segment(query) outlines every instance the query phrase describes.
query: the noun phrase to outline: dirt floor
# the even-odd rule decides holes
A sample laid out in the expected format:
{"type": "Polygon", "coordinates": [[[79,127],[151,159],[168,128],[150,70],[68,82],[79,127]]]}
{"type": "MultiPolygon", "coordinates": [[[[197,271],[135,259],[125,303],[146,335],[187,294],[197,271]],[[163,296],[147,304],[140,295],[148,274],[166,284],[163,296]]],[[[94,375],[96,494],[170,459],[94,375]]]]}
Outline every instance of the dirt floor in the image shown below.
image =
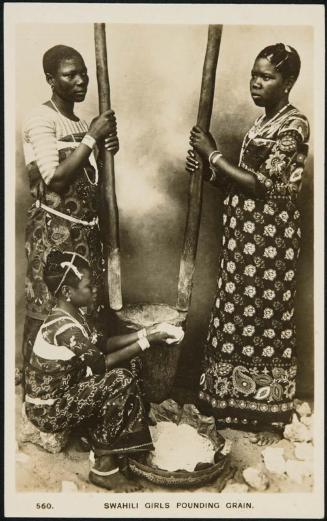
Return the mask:
{"type": "MultiPolygon", "coordinates": [[[[90,466],[87,452],[80,452],[71,442],[64,451],[57,454],[52,454],[31,443],[22,443],[18,441],[16,447],[16,487],[18,492],[44,491],[55,492],[67,491],[94,492],[99,492],[103,493],[103,489],[96,487],[88,482],[88,474],[90,466]]],[[[223,480],[219,480],[211,485],[193,490],[197,492],[255,492],[243,479],[243,470],[249,467],[256,467],[265,481],[265,492],[312,492],[313,482],[312,473],[307,471],[306,475],[299,476],[296,472],[290,477],[288,471],[279,470],[272,472],[265,467],[262,454],[264,448],[250,442],[251,433],[227,429],[220,432],[224,437],[232,441],[232,447],[230,456],[233,469],[232,476],[223,480]]],[[[20,384],[16,388],[16,439],[19,440],[22,422],[21,417],[22,397],[22,390],[20,384]]],[[[286,460],[290,459],[299,462],[296,458],[294,452],[296,445],[289,440],[283,439],[272,447],[284,449],[283,456],[286,460]]],[[[157,487],[142,480],[143,491],[171,492],[173,490],[157,487]]],[[[174,489],[179,493],[187,490],[174,489]]]]}

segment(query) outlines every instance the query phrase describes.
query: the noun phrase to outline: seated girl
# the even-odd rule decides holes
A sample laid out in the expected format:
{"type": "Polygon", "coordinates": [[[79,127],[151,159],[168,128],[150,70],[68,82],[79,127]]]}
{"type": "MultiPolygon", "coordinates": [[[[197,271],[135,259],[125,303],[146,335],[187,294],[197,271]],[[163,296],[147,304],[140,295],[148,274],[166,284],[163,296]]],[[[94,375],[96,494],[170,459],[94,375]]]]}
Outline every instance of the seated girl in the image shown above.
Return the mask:
{"type": "Polygon", "coordinates": [[[29,362],[25,370],[26,387],[25,406],[28,419],[43,432],[56,432],[73,428],[81,425],[87,428],[95,459],[94,465],[88,477],[93,484],[109,489],[131,491],[137,488],[119,469],[118,465],[124,455],[144,455],[153,448],[138,380],[131,371],[123,367],[134,357],[138,356],[154,342],[165,341],[173,336],[156,325],[137,332],[108,339],[101,337],[92,331],[81,313],[79,308],[86,307],[92,297],[92,291],[88,261],[77,253],[53,251],[48,255],[44,273],[46,283],[50,291],[57,299],[57,304],[42,325],[37,335],[29,362]]]}

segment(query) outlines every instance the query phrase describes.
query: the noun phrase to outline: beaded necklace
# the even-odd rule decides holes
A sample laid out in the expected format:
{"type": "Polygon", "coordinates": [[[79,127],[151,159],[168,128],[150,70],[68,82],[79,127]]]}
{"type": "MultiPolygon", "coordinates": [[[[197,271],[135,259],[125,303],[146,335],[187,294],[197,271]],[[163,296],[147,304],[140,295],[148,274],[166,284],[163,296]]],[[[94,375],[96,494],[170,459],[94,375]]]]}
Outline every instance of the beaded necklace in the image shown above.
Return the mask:
{"type": "Polygon", "coordinates": [[[72,315],[70,313],[63,309],[58,306],[56,306],[55,308],[54,306],[54,311],[57,310],[63,313],[69,317],[76,323],[78,323],[81,327],[86,329],[85,334],[88,331],[89,334],[84,335],[87,336],[88,336],[92,334],[91,330],[85,319],[81,313],[79,313],[80,318],[82,319],[82,323],[72,315]]]}
{"type": "Polygon", "coordinates": [[[260,133],[270,124],[275,120],[279,117],[278,116],[290,106],[290,102],[289,104],[284,105],[276,114],[263,125],[261,127],[261,124],[264,118],[264,114],[262,114],[256,124],[248,131],[243,140],[241,149],[240,158],[240,163],[243,156],[244,151],[250,142],[251,141],[257,137],[259,133],[260,133]]]}
{"type": "MultiPolygon", "coordinates": [[[[98,173],[96,168],[95,170],[95,181],[92,181],[88,175],[87,171],[85,167],[83,167],[83,169],[84,173],[90,184],[94,186],[98,184],[98,173]]],[[[50,101],[56,111],[59,115],[63,117],[63,115],[51,98],[50,101]]],[[[73,133],[71,133],[71,137],[76,144],[76,140],[73,133]]]]}

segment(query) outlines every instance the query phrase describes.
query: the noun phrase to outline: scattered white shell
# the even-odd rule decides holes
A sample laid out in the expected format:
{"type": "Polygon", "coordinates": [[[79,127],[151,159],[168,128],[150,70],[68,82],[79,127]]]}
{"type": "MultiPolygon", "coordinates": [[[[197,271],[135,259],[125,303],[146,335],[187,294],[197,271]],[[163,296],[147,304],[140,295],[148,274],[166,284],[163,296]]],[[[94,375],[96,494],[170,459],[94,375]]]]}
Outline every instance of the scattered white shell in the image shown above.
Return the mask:
{"type": "Polygon", "coordinates": [[[249,487],[245,484],[237,483],[231,483],[226,485],[222,492],[227,493],[245,493],[249,491],[249,487]]]}
{"type": "Polygon", "coordinates": [[[302,483],[304,477],[312,475],[312,467],[310,463],[303,461],[292,460],[288,460],[286,463],[286,470],[287,474],[291,480],[296,482],[300,484],[302,483]]]}
{"type": "Polygon", "coordinates": [[[243,472],[243,477],[247,484],[251,486],[254,489],[258,491],[264,491],[268,486],[269,482],[267,476],[259,469],[252,467],[247,467],[243,472]]]}
{"type": "Polygon", "coordinates": [[[312,412],[310,406],[307,402],[299,402],[295,403],[295,410],[299,415],[300,417],[304,416],[310,416],[312,412]]]}
{"type": "Polygon", "coordinates": [[[301,417],[301,422],[308,427],[311,427],[313,424],[314,420],[314,416],[312,415],[310,416],[305,416],[301,417]]]}
{"type": "Polygon", "coordinates": [[[283,456],[284,450],[283,448],[279,448],[267,447],[261,453],[263,457],[265,466],[269,472],[275,473],[280,475],[286,472],[285,460],[283,456]]]}
{"type": "Polygon", "coordinates": [[[295,455],[298,460],[308,461],[312,461],[313,459],[313,445],[310,443],[296,443],[295,446],[295,455]]]}
{"type": "Polygon", "coordinates": [[[284,433],[284,438],[294,442],[304,442],[311,441],[312,437],[312,433],[304,423],[298,421],[293,419],[292,423],[285,426],[284,433]]]}
{"type": "Polygon", "coordinates": [[[62,481],[61,486],[61,491],[64,492],[74,492],[78,491],[78,487],[77,486],[74,482],[70,481],[62,481]]]}

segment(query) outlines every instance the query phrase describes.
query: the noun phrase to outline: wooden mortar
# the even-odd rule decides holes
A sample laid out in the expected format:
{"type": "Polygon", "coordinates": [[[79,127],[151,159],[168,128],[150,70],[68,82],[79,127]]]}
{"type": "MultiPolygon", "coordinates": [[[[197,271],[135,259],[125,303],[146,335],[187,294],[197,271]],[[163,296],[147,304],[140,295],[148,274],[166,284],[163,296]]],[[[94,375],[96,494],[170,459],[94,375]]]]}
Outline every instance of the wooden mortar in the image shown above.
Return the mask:
{"type": "MultiPolygon", "coordinates": [[[[151,348],[145,351],[143,355],[143,372],[144,388],[148,402],[160,403],[169,397],[172,388],[174,384],[178,361],[182,350],[183,341],[179,344],[152,344],[151,348]]],[[[117,322],[118,333],[123,334],[149,326],[161,322],[166,322],[178,326],[182,326],[184,331],[187,314],[179,311],[175,308],[171,306],[163,304],[133,304],[125,306],[122,310],[115,312],[117,322]]]]}

